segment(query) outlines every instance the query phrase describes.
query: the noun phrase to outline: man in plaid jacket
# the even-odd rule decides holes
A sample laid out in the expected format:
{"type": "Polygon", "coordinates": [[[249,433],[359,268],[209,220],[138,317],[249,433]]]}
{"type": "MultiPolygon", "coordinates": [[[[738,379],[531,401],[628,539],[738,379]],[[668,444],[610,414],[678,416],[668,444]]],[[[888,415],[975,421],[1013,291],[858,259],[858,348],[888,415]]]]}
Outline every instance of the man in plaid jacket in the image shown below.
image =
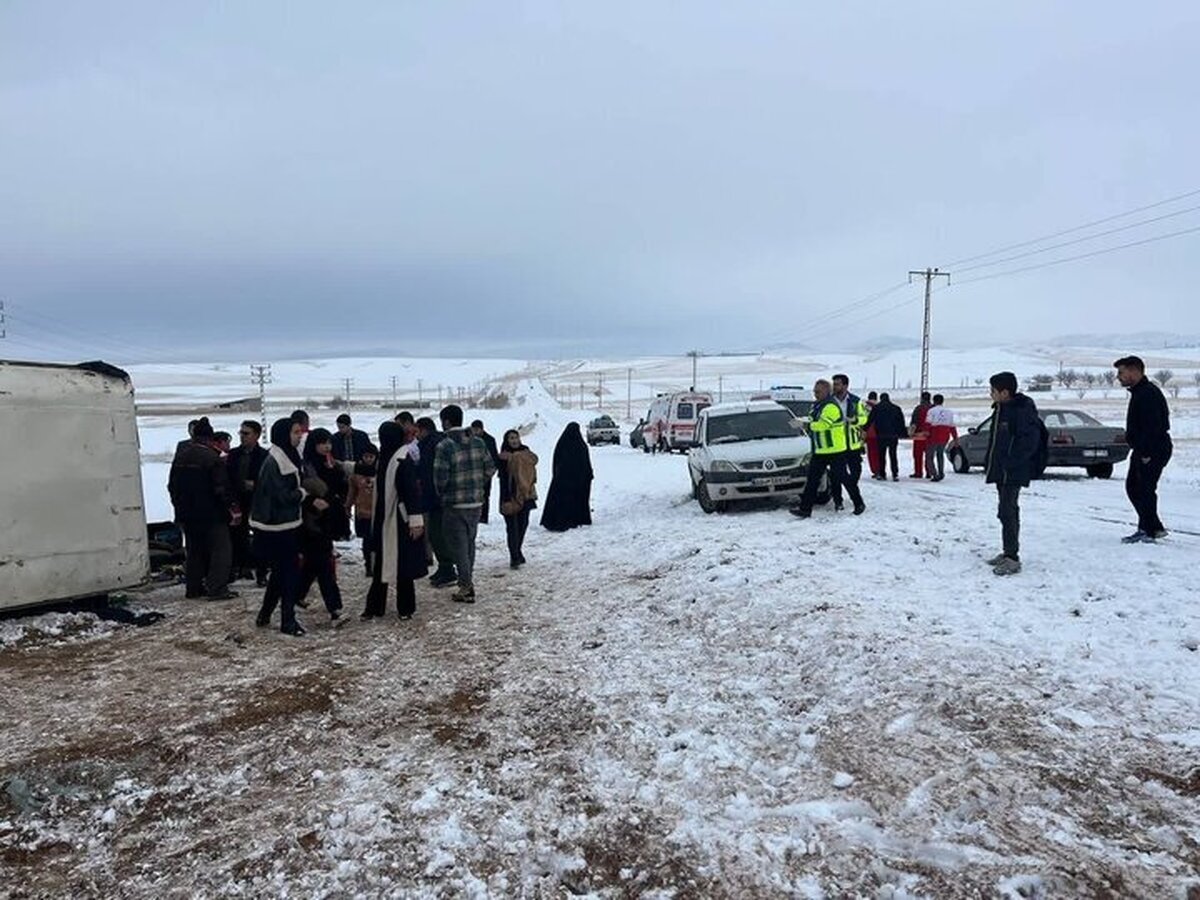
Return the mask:
{"type": "Polygon", "coordinates": [[[475,603],[473,575],[478,525],[490,482],[496,471],[495,462],[485,443],[463,427],[464,412],[457,404],[444,407],[440,414],[444,437],[436,448],[434,462],[434,482],[439,501],[443,507],[445,540],[458,572],[458,590],[451,598],[458,602],[475,603]]]}

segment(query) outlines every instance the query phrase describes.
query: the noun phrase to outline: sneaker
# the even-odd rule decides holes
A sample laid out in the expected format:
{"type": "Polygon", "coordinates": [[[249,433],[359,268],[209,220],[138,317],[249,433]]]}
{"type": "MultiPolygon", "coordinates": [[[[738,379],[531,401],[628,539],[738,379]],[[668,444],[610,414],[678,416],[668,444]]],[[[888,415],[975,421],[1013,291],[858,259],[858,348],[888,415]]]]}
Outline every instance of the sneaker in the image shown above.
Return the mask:
{"type": "Polygon", "coordinates": [[[336,622],[341,619],[343,614],[341,608],[331,611],[330,614],[331,621],[336,622]]]}
{"type": "Polygon", "coordinates": [[[265,616],[260,612],[256,617],[255,623],[256,627],[266,627],[270,625],[271,620],[271,616],[265,616]]]}
{"type": "Polygon", "coordinates": [[[892,477],[892,481],[897,482],[899,481],[899,475],[895,473],[892,477]]]}
{"type": "Polygon", "coordinates": [[[789,511],[791,514],[799,518],[806,519],[811,518],[811,510],[806,510],[799,507],[792,507],[789,511]]]}
{"type": "Polygon", "coordinates": [[[304,636],[307,632],[298,622],[289,627],[282,628],[281,632],[286,635],[296,637],[304,636]]]}
{"type": "Polygon", "coordinates": [[[461,588],[451,596],[451,600],[455,602],[472,604],[476,602],[475,592],[473,588],[461,588]]]}
{"type": "Polygon", "coordinates": [[[452,585],[457,582],[457,577],[451,573],[439,573],[435,572],[429,579],[431,587],[440,588],[452,585]]]}
{"type": "Polygon", "coordinates": [[[862,515],[866,511],[866,506],[864,502],[860,502],[855,504],[853,510],[853,514],[856,516],[862,515]]]}
{"type": "Polygon", "coordinates": [[[1169,535],[1169,531],[1165,529],[1160,529],[1160,530],[1153,532],[1151,538],[1156,541],[1165,538],[1169,535]]]}
{"type": "Polygon", "coordinates": [[[1145,542],[1149,538],[1153,540],[1145,531],[1139,529],[1133,533],[1122,538],[1121,542],[1125,544],[1133,544],[1145,542]]]}
{"type": "Polygon", "coordinates": [[[921,474],[914,473],[907,476],[911,479],[923,479],[925,476],[921,474]]]}
{"type": "Polygon", "coordinates": [[[235,599],[241,595],[238,592],[227,589],[219,594],[209,595],[203,598],[208,601],[217,601],[235,599]]]}
{"type": "Polygon", "coordinates": [[[994,557],[985,561],[985,564],[989,567],[994,568],[1002,563],[1008,557],[1002,553],[994,557]]]}
{"type": "Polygon", "coordinates": [[[844,511],[844,504],[841,502],[835,502],[834,507],[834,511],[844,511]]]}
{"type": "Polygon", "coordinates": [[[1008,557],[1004,557],[1001,562],[996,565],[993,570],[994,574],[998,576],[1005,576],[1014,575],[1020,572],[1022,568],[1020,561],[1008,557]]]}

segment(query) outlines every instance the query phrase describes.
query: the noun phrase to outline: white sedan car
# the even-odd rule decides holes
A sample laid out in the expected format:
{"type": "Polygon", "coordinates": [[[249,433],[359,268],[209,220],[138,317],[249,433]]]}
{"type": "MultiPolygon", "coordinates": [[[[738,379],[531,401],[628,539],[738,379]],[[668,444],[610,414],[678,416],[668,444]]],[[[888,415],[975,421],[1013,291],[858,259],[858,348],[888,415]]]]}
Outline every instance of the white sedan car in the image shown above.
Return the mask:
{"type": "MultiPolygon", "coordinates": [[[[789,410],[774,401],[754,401],[747,403],[729,403],[712,406],[703,411],[697,425],[695,446],[689,451],[689,470],[695,498],[706,513],[724,511],[729,503],[740,500],[798,497],[806,485],[812,442],[789,410]]],[[[823,485],[816,501],[826,503],[829,496],[827,486],[823,485]]]]}

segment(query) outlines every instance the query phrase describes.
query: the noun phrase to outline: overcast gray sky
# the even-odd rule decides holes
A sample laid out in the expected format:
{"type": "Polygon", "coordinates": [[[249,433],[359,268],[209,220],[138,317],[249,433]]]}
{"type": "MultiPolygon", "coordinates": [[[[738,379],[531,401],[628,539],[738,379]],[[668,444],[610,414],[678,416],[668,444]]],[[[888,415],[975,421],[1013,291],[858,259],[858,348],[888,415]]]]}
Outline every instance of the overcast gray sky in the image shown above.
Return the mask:
{"type": "MultiPolygon", "coordinates": [[[[183,355],[225,344],[236,353],[260,340],[270,352],[309,348],[539,354],[665,352],[760,345],[785,337],[843,347],[879,335],[919,336],[920,308],[901,290],[851,316],[805,322],[902,280],[909,268],[940,264],[1199,188],[1200,2],[879,2],[311,3],[5,2],[0,8],[0,293],[10,306],[10,334],[46,345],[90,332],[183,355]]],[[[1200,232],[1046,270],[953,288],[937,298],[935,337],[948,342],[1033,339],[1070,331],[1200,330],[1200,232]]],[[[971,275],[988,273],[1200,225],[1200,211],[971,275]]],[[[1200,204],[1199,195],[1113,225],[1200,204]]]]}

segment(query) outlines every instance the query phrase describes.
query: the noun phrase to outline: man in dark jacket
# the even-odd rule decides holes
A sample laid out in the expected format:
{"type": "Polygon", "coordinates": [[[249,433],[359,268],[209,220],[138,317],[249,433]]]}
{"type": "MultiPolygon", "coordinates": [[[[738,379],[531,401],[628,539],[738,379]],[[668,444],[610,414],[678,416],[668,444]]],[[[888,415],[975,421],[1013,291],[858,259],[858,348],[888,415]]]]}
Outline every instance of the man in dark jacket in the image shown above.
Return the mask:
{"type": "Polygon", "coordinates": [[[260,443],[262,428],[259,422],[252,420],[242,422],[238,432],[240,444],[229,452],[225,461],[231,493],[235,497],[241,515],[236,524],[231,526],[234,572],[238,578],[250,578],[252,571],[259,587],[266,587],[266,568],[253,557],[249,520],[254,492],[261,468],[268,455],[267,451],[260,443]]]}
{"type": "Polygon", "coordinates": [[[1002,525],[1003,552],[988,562],[997,576],[1013,575],[1021,571],[1019,552],[1019,495],[1021,488],[1027,486],[1036,473],[1042,430],[1036,405],[1029,397],[1019,392],[1016,376],[1009,371],[992,375],[990,382],[994,411],[985,468],[987,484],[996,484],[998,495],[998,516],[1002,525]]]}
{"type": "Polygon", "coordinates": [[[340,414],[336,420],[337,432],[333,441],[333,457],[339,461],[356,463],[361,460],[362,455],[371,444],[370,437],[364,432],[352,427],[352,418],[347,414],[340,414]]]}
{"type": "MultiPolygon", "coordinates": [[[[499,470],[500,458],[497,443],[494,437],[486,432],[483,421],[477,419],[471,423],[471,433],[484,442],[493,461],[494,466],[499,470]]],[[[488,524],[488,513],[490,505],[491,481],[488,481],[484,501],[481,511],[480,524],[488,524]]]]}
{"type": "Polygon", "coordinates": [[[429,549],[437,564],[435,571],[430,577],[430,584],[434,587],[446,587],[457,583],[458,575],[444,537],[444,511],[437,495],[434,476],[434,466],[436,450],[444,436],[438,429],[433,420],[427,417],[422,417],[414,422],[417,430],[419,455],[418,470],[422,493],[428,507],[426,517],[426,533],[429,549]]]}
{"type": "Polygon", "coordinates": [[[185,539],[186,558],[185,573],[187,598],[206,596],[211,600],[227,599],[238,596],[228,589],[231,564],[230,511],[232,500],[226,468],[218,452],[212,445],[213,429],[207,421],[201,420],[194,428],[192,441],[178,450],[170,470],[168,489],[175,509],[175,521],[182,526],[185,539]]]}
{"type": "Polygon", "coordinates": [[[886,473],[889,459],[891,465],[893,482],[898,480],[898,441],[907,433],[904,413],[897,405],[891,402],[889,394],[885,392],[880,395],[879,402],[873,407],[868,417],[867,428],[874,428],[878,447],[880,466],[879,474],[872,476],[878,480],[886,480],[886,473]]]}
{"type": "Polygon", "coordinates": [[[1119,381],[1130,393],[1126,424],[1126,438],[1132,450],[1126,482],[1127,494],[1138,515],[1138,530],[1123,539],[1125,543],[1152,543],[1168,534],[1157,512],[1157,484],[1173,453],[1168,406],[1162,391],[1145,374],[1145,363],[1137,356],[1128,356],[1114,362],[1119,381]]]}

